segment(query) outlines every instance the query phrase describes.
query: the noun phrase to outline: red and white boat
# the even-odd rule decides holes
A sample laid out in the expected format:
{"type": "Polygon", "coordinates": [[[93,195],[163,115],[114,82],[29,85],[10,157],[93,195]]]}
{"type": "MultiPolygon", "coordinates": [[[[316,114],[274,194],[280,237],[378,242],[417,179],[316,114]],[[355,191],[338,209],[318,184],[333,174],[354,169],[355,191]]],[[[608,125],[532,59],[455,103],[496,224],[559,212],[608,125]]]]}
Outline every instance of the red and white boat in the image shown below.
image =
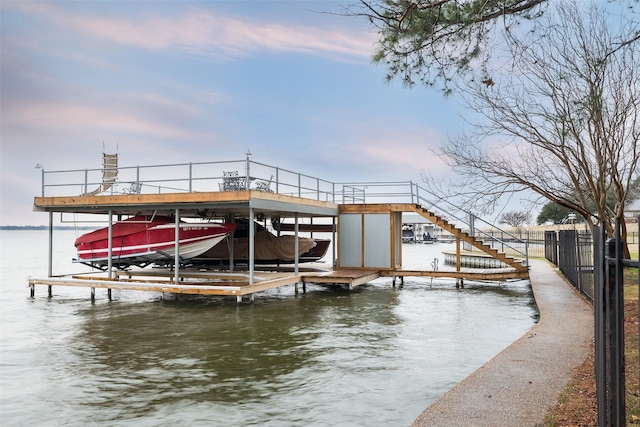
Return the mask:
{"type": "MultiPolygon", "coordinates": [[[[125,266],[136,265],[143,266],[153,263],[173,264],[175,260],[175,238],[176,226],[174,217],[158,216],[150,217],[138,215],[112,225],[112,266],[125,266]]],[[[232,232],[235,228],[235,224],[209,223],[197,223],[179,222],[179,260],[184,260],[199,256],[223,240],[228,233],[232,232]]],[[[83,235],[77,238],[75,242],[78,258],[74,261],[101,268],[107,266],[109,261],[108,252],[108,226],[83,235]]]]}

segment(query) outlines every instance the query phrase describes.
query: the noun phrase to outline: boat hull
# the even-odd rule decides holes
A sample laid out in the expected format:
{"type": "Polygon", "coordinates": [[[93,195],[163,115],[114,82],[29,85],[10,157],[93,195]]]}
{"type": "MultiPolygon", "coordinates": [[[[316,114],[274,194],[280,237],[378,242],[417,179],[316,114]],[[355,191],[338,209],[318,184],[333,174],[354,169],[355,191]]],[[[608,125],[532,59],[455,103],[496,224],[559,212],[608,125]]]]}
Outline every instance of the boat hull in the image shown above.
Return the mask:
{"type": "MultiPolygon", "coordinates": [[[[116,266],[149,264],[158,262],[169,263],[175,260],[176,248],[176,224],[172,217],[157,217],[151,220],[145,217],[138,216],[116,223],[112,227],[111,263],[116,266]]],[[[180,222],[178,248],[180,261],[199,256],[219,243],[236,227],[232,224],[208,223],[190,223],[180,222]]],[[[99,266],[107,265],[109,261],[109,248],[108,227],[78,237],[75,243],[78,255],[77,262],[81,262],[99,266]]]]}

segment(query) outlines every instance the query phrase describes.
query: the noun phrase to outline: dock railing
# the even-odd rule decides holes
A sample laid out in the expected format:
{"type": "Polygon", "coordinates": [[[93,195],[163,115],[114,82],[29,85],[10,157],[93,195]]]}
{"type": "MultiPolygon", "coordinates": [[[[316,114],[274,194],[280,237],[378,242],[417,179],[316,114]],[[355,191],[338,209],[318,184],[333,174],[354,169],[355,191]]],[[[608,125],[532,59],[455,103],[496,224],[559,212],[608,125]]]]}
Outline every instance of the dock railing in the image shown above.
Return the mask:
{"type": "MultiPolygon", "coordinates": [[[[197,162],[143,166],[117,166],[117,180],[104,192],[95,195],[170,193],[251,190],[264,191],[321,201],[345,204],[378,203],[407,203],[419,205],[444,218],[451,224],[503,252],[524,258],[528,266],[528,241],[499,228],[487,221],[475,216],[448,200],[437,197],[428,190],[411,181],[379,182],[333,182],[301,173],[251,160],[248,153],[244,160],[197,162]]],[[[41,197],[55,197],[85,195],[103,184],[104,168],[48,171],[41,167],[41,197]]]]}

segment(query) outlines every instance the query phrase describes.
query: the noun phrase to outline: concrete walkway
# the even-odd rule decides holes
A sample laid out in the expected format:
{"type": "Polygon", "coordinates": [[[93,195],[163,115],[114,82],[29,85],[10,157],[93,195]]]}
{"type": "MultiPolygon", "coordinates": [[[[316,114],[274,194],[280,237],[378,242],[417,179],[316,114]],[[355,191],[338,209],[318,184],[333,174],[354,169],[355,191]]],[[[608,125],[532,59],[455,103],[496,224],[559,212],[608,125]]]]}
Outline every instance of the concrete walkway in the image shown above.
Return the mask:
{"type": "Polygon", "coordinates": [[[413,423],[412,427],[433,426],[443,427],[472,426],[484,427],[495,426],[506,427],[541,426],[548,410],[554,407],[560,394],[564,389],[574,370],[585,361],[589,353],[594,334],[593,310],[559,274],[554,267],[545,261],[532,260],[530,275],[534,295],[540,314],[540,320],[530,331],[428,407],[413,423]]]}

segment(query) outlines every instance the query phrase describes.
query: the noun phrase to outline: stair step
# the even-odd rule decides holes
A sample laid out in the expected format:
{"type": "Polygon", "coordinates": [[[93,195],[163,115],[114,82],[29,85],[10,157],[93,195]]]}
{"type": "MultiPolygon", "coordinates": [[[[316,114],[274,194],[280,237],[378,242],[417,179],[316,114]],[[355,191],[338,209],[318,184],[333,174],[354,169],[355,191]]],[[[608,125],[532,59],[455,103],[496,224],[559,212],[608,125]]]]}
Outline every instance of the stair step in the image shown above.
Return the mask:
{"type": "Polygon", "coordinates": [[[509,256],[493,248],[488,244],[464,231],[454,226],[445,219],[421,206],[417,204],[416,211],[418,213],[422,212],[423,216],[427,216],[430,220],[458,238],[467,242],[486,253],[512,267],[518,269],[528,268],[523,265],[521,261],[516,261],[514,257],[509,256]]]}

